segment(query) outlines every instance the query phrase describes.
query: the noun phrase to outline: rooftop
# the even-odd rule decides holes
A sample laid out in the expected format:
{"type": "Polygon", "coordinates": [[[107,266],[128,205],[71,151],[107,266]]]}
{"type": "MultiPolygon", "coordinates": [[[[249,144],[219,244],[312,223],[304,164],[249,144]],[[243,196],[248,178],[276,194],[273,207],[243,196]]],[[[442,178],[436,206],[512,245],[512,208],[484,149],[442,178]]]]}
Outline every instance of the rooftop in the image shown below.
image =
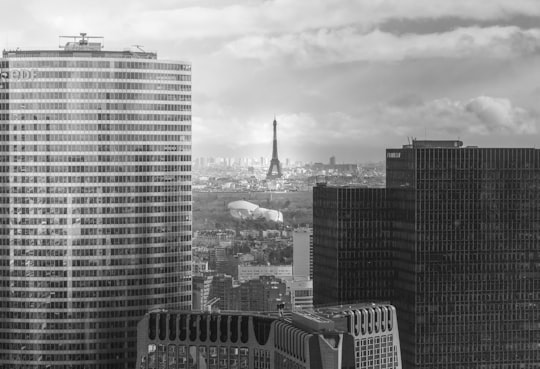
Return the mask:
{"type": "Polygon", "coordinates": [[[413,139],[411,144],[403,145],[403,148],[458,148],[463,146],[463,142],[459,140],[419,140],[413,139]]]}
{"type": "Polygon", "coordinates": [[[37,57],[84,57],[107,58],[120,58],[143,59],[157,59],[157,53],[144,51],[139,45],[135,45],[138,51],[129,50],[117,51],[107,51],[103,50],[103,37],[99,36],[89,36],[85,33],[81,33],[80,36],[59,36],[60,40],[65,39],[73,39],[73,41],[67,42],[64,46],[58,45],[63,50],[22,50],[18,49],[12,50],[3,50],[2,58],[37,57]],[[90,42],[91,38],[97,42],[90,42]]]}

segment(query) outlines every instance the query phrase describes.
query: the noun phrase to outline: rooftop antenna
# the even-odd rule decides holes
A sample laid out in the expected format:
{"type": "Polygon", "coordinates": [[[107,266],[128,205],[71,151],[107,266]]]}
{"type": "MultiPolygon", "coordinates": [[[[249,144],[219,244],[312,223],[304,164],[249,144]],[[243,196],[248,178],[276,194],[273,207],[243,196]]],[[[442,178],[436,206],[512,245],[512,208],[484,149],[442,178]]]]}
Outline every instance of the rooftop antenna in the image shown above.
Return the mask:
{"type": "Polygon", "coordinates": [[[146,51],[142,49],[143,45],[133,45],[131,46],[135,47],[139,50],[144,53],[146,53],[146,51]]]}
{"type": "Polygon", "coordinates": [[[89,39],[102,39],[101,48],[104,48],[104,37],[102,36],[87,36],[87,33],[83,32],[85,33],[80,33],[80,35],[79,36],[69,35],[63,35],[59,36],[59,48],[63,48],[64,47],[61,43],[61,39],[66,38],[73,39],[73,42],[77,42],[82,46],[88,45],[89,39]]]}

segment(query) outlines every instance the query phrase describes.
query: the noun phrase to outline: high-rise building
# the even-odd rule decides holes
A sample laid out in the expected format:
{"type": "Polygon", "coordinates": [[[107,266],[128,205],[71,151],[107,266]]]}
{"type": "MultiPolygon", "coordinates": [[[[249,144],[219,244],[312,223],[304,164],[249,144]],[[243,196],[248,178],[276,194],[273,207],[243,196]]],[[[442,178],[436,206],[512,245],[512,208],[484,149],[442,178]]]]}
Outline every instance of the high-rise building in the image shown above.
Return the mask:
{"type": "Polygon", "coordinates": [[[164,312],[148,314],[138,325],[137,369],[292,369],[401,369],[400,341],[395,309],[392,305],[368,303],[349,306],[333,306],[315,310],[294,312],[287,316],[249,312],[204,313],[198,312],[164,312]]]}
{"type": "Polygon", "coordinates": [[[293,231],[293,279],[312,279],[313,275],[313,228],[303,227],[302,228],[298,228],[293,231]]]}
{"type": "Polygon", "coordinates": [[[386,190],[382,189],[372,189],[349,186],[329,186],[320,183],[313,189],[313,298],[315,306],[330,304],[344,304],[359,301],[389,301],[393,294],[394,273],[392,265],[391,245],[388,241],[387,232],[386,190]]]}
{"type": "Polygon", "coordinates": [[[26,50],[4,51],[0,64],[1,73],[0,86],[1,171],[0,218],[3,224],[0,234],[0,368],[64,369],[71,368],[132,368],[136,359],[136,324],[149,311],[160,308],[178,309],[191,308],[191,65],[186,62],[157,60],[157,54],[143,51],[103,51],[100,42],[92,42],[83,34],[60,50],[26,50]]]}
{"type": "Polygon", "coordinates": [[[367,258],[357,236],[362,234],[375,241],[382,250],[389,250],[393,274],[393,294],[390,298],[400,314],[401,340],[404,368],[436,369],[441,368],[534,368],[540,366],[540,254],[538,247],[540,236],[540,150],[529,148],[492,148],[462,147],[461,141],[415,141],[398,149],[387,149],[387,189],[351,189],[319,186],[314,189],[314,296],[316,303],[325,303],[346,298],[349,291],[364,288],[366,283],[377,283],[378,272],[374,271],[368,281],[343,277],[356,264],[360,269],[370,261],[384,265],[389,260],[384,251],[367,258]],[[370,216],[356,204],[371,191],[378,191],[369,203],[379,215],[370,216]],[[385,219],[382,226],[370,219],[385,219]]]}
{"type": "Polygon", "coordinates": [[[489,148],[463,147],[460,141],[416,141],[399,149],[387,149],[387,178],[396,270],[395,303],[399,312],[404,364],[405,368],[540,368],[540,251],[538,247],[540,236],[540,150],[529,148],[489,148]]]}

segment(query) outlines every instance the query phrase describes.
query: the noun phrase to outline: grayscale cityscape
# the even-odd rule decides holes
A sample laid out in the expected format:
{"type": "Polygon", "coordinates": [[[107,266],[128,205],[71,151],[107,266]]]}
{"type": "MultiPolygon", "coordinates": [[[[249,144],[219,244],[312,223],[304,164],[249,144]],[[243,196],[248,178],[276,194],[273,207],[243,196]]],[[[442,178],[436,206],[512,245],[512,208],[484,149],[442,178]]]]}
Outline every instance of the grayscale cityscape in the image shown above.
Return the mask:
{"type": "Polygon", "coordinates": [[[60,0],[4,0],[0,25],[0,356],[0,369],[540,369],[540,147],[540,107],[540,3],[536,0],[309,0],[116,0],[87,2],[60,0]]]}

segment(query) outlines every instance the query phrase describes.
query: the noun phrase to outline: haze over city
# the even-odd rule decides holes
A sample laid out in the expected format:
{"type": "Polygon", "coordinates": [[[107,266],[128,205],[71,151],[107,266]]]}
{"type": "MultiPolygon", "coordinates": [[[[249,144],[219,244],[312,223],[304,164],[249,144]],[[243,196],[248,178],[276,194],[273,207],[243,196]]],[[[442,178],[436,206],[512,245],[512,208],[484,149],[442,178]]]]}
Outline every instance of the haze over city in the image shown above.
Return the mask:
{"type": "Polygon", "coordinates": [[[538,139],[539,112],[536,106],[540,93],[537,65],[540,60],[540,6],[536,0],[452,1],[364,1],[322,0],[308,1],[92,1],[10,1],[2,1],[2,19],[0,23],[0,47],[7,49],[55,48],[59,35],[77,35],[81,32],[105,37],[105,49],[141,48],[159,52],[160,58],[188,60],[193,63],[193,145],[194,156],[271,156],[273,114],[277,116],[280,157],[301,160],[325,161],[333,154],[342,162],[382,160],[385,147],[399,147],[408,137],[461,139],[473,146],[534,146],[538,139]]]}

